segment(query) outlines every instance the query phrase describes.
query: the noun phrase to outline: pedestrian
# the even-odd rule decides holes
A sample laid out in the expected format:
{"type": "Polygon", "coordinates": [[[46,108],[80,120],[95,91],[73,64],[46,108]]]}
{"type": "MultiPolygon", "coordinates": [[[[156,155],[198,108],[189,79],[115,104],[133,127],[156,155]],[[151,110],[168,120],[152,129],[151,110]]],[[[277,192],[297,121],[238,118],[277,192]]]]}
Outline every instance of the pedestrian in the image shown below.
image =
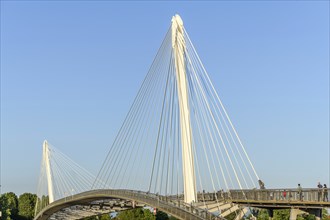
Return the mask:
{"type": "Polygon", "coordinates": [[[323,191],[323,201],[329,202],[328,201],[328,190],[326,184],[324,184],[323,191]]]}
{"type": "Polygon", "coordinates": [[[260,188],[261,189],[265,189],[265,186],[262,180],[258,180],[258,181],[260,188]]]}
{"type": "Polygon", "coordinates": [[[321,183],[319,181],[317,186],[318,188],[318,201],[322,200],[322,197],[321,199],[322,195],[322,188],[323,188],[321,183]]]}
{"type": "Polygon", "coordinates": [[[270,192],[269,195],[270,200],[273,200],[273,192],[270,192]]]}
{"type": "Polygon", "coordinates": [[[302,201],[303,200],[302,189],[301,185],[299,183],[298,185],[298,189],[297,187],[299,198],[299,200],[302,201]]]}
{"type": "Polygon", "coordinates": [[[285,189],[282,194],[283,195],[283,199],[286,200],[287,193],[285,189]]]}
{"type": "Polygon", "coordinates": [[[291,192],[291,190],[289,190],[289,200],[290,202],[293,196],[291,192]]]}

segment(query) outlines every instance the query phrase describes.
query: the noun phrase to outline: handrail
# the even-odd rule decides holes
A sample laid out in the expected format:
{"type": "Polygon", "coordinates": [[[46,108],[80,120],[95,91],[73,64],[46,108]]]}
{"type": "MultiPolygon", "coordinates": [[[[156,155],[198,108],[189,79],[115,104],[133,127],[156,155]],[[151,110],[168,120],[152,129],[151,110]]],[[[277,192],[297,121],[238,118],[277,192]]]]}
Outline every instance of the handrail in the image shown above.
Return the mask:
{"type": "Polygon", "coordinates": [[[286,188],[288,189],[282,188],[284,189],[255,189],[233,190],[229,190],[228,192],[220,191],[213,193],[204,193],[203,197],[211,197],[217,194],[218,199],[231,200],[231,201],[238,200],[244,200],[265,201],[279,201],[296,202],[300,202],[304,201],[305,202],[318,203],[322,206],[330,207],[329,199],[329,194],[330,188],[302,188],[301,190],[292,188],[286,188]]]}
{"type": "Polygon", "coordinates": [[[80,202],[88,200],[99,200],[113,198],[118,198],[137,201],[143,203],[150,205],[181,219],[197,219],[195,220],[204,219],[220,220],[224,218],[222,218],[210,213],[203,209],[198,208],[180,201],[168,200],[167,196],[162,196],[150,193],[132,190],[119,190],[108,189],[104,190],[93,190],[86,192],[81,193],[64,198],[56,201],[50,204],[38,213],[38,215],[34,218],[40,220],[47,219],[47,217],[65,207],[68,207],[79,203],[80,202]]]}

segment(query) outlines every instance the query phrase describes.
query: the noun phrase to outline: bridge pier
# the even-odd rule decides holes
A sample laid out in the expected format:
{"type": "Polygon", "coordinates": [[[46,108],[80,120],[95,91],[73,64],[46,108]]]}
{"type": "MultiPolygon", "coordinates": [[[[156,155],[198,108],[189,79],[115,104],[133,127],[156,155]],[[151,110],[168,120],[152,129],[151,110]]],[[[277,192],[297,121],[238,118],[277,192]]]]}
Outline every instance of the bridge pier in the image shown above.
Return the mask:
{"type": "Polygon", "coordinates": [[[292,208],[290,212],[290,220],[296,220],[297,219],[297,215],[302,214],[308,213],[299,209],[292,208]]]}

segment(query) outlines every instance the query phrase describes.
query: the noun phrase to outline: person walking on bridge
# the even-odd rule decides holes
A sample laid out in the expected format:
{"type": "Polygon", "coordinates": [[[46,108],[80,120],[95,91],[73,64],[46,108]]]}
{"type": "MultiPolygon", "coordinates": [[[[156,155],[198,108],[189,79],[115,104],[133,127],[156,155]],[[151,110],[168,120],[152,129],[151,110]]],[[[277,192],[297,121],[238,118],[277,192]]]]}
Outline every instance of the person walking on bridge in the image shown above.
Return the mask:
{"type": "Polygon", "coordinates": [[[282,194],[284,200],[286,200],[287,193],[285,189],[282,194]]]}
{"type": "Polygon", "coordinates": [[[317,186],[318,188],[318,201],[322,200],[322,188],[323,188],[321,183],[319,181],[317,186]]]}
{"type": "Polygon", "coordinates": [[[328,185],[324,184],[323,191],[323,201],[329,202],[328,201],[328,191],[327,186],[328,185]]]}
{"type": "Polygon", "coordinates": [[[265,185],[263,181],[259,179],[258,181],[260,188],[261,189],[265,189],[265,185]]]}
{"type": "Polygon", "coordinates": [[[298,183],[298,188],[297,189],[299,197],[299,200],[302,201],[303,200],[302,189],[301,185],[299,184],[298,183]]]}

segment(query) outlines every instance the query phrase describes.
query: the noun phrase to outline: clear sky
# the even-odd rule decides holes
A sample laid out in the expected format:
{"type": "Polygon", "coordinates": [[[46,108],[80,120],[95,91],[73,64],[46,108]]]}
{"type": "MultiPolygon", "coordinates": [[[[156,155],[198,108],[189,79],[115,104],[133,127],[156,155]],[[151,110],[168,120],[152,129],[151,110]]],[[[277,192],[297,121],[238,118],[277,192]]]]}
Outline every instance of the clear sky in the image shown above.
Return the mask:
{"type": "Polygon", "coordinates": [[[192,40],[242,140],[259,175],[268,188],[296,187],[299,182],[304,187],[316,187],[318,180],[329,185],[329,1],[274,1],[164,2],[50,1],[1,1],[1,178],[2,192],[13,191],[18,194],[25,192],[36,192],[42,152],[42,143],[45,139],[92,173],[97,173],[113,140],[164,37],[174,14],[179,13],[192,40]]]}

